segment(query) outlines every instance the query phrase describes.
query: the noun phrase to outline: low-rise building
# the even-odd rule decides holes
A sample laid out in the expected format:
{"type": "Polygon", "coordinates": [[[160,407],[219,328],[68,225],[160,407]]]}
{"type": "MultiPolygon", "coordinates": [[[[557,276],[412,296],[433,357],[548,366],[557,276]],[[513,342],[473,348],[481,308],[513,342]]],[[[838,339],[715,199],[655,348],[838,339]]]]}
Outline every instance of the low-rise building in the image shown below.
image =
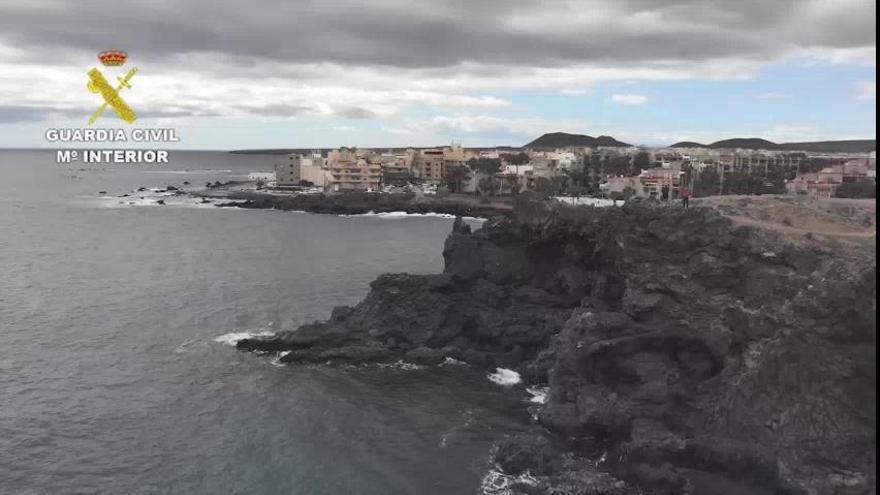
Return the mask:
{"type": "Polygon", "coordinates": [[[843,183],[854,182],[867,182],[876,180],[876,170],[870,168],[863,160],[853,160],[843,164],[824,168],[818,172],[802,174],[786,182],[786,188],[789,193],[796,194],[806,194],[820,198],[830,198],[834,196],[838,187],[843,183]]]}
{"type": "Polygon", "coordinates": [[[609,177],[606,182],[601,184],[600,188],[606,195],[610,197],[614,194],[627,195],[629,192],[632,196],[641,197],[646,197],[642,187],[642,183],[639,177],[609,177]]]}
{"type": "Polygon", "coordinates": [[[636,177],[609,177],[606,182],[600,185],[600,189],[607,194],[618,193],[624,195],[629,192],[634,196],[643,198],[672,199],[678,197],[683,172],[673,168],[656,167],[644,170],[636,177]]]}

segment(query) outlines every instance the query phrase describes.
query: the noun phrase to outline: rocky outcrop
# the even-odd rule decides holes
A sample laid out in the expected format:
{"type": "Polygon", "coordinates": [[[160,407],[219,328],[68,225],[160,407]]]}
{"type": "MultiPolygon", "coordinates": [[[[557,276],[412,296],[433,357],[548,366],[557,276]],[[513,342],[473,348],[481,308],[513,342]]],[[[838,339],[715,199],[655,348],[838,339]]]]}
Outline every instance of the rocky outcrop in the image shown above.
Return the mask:
{"type": "Polygon", "coordinates": [[[324,214],[351,215],[373,213],[403,212],[419,214],[436,213],[459,216],[476,217],[507,216],[512,213],[511,209],[503,205],[481,203],[477,198],[454,198],[418,197],[413,194],[348,193],[342,194],[304,194],[278,195],[247,192],[225,193],[226,199],[243,200],[216,204],[221,207],[227,206],[244,208],[290,210],[324,214]]]}
{"type": "Polygon", "coordinates": [[[511,476],[528,472],[530,482],[511,489],[516,493],[869,493],[875,491],[876,391],[876,270],[871,256],[857,274],[824,252],[785,245],[704,209],[679,209],[639,205],[601,209],[524,205],[513,219],[495,218],[473,233],[459,220],[445,243],[443,275],[384,275],[374,282],[366,299],[353,308],[336,307],[330,319],[270,338],[241,341],[240,348],[290,352],[282,360],[331,362],[406,361],[431,364],[450,357],[486,367],[503,366],[519,369],[530,383],[549,385],[549,399],[535,411],[540,429],[505,441],[495,452],[496,463],[511,476]]]}

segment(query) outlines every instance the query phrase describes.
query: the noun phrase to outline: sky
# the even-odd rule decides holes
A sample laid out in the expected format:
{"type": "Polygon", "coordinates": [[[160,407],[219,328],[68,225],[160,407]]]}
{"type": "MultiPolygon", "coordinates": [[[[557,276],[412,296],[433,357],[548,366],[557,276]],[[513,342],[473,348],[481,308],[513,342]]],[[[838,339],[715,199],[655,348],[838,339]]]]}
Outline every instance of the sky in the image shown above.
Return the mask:
{"type": "MultiPolygon", "coordinates": [[[[522,145],[544,133],[557,131],[612,136],[635,145],[661,146],[684,140],[707,142],[733,137],[762,137],[776,142],[875,138],[876,90],[875,0],[658,0],[430,0],[199,1],[5,0],[0,5],[0,147],[57,147],[44,139],[47,128],[86,128],[88,119],[103,100],[86,89],[87,70],[98,66],[111,81],[133,66],[139,71],[121,95],[139,116],[135,126],[177,128],[181,148],[198,149],[431,146],[458,142],[466,146],[522,145]],[[101,67],[96,54],[110,48],[127,51],[130,59],[123,68],[101,67]]],[[[128,126],[108,110],[93,127],[111,128],[128,126]]]]}

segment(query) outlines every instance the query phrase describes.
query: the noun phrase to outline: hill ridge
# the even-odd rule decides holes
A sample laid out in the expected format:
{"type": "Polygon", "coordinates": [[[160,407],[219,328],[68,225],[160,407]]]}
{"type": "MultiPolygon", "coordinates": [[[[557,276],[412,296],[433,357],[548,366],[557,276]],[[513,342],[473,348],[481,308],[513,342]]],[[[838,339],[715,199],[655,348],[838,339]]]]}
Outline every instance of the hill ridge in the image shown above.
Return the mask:
{"type": "Polygon", "coordinates": [[[670,148],[692,148],[729,149],[733,148],[752,149],[761,149],[773,151],[797,151],[830,152],[866,153],[876,150],[876,139],[840,140],[775,143],[766,139],[753,137],[754,138],[734,138],[717,141],[709,144],[705,144],[689,141],[683,141],[672,144],[670,148]]]}
{"type": "Polygon", "coordinates": [[[600,146],[619,147],[628,147],[632,145],[619,141],[611,136],[606,135],[602,135],[595,137],[583,134],[574,134],[563,132],[554,132],[544,134],[524,146],[524,148],[562,148],[571,146],[582,147],[596,147],[600,146]]]}

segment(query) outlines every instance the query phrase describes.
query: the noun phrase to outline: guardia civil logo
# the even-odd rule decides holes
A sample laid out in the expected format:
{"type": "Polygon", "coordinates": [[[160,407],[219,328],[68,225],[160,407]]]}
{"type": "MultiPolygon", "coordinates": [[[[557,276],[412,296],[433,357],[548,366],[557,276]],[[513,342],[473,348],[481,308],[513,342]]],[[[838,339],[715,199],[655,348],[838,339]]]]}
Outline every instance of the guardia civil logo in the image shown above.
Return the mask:
{"type": "MultiPolygon", "coordinates": [[[[103,102],[90,118],[87,124],[92,125],[99,119],[109,105],[118,115],[121,119],[131,125],[138,118],[135,112],[123,99],[119,94],[124,88],[131,89],[129,82],[139,70],[133,66],[124,76],[117,76],[118,86],[114,88],[99,69],[93,68],[87,72],[89,79],[87,86],[90,92],[102,95],[103,102]]],[[[106,67],[120,67],[124,65],[128,58],[127,52],[113,49],[100,52],[96,58],[106,67]]]]}

